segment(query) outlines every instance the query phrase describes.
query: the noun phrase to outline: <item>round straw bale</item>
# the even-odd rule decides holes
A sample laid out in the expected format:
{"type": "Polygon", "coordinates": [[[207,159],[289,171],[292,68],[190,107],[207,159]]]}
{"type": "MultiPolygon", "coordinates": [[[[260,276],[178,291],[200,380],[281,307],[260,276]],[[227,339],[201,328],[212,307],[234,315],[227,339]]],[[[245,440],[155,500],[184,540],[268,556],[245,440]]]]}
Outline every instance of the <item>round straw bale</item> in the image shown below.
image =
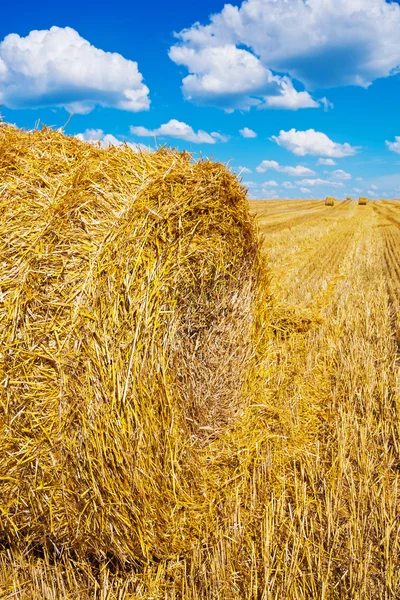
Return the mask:
{"type": "Polygon", "coordinates": [[[256,322],[268,305],[268,283],[254,223],[242,185],[223,165],[207,161],[193,162],[190,154],[167,149],[136,153],[129,147],[103,149],[49,129],[27,133],[4,124],[0,126],[0,285],[0,443],[2,450],[0,469],[0,538],[10,544],[35,545],[54,552],[134,562],[179,551],[182,540],[171,535],[171,522],[178,519],[182,508],[203,501],[196,453],[205,431],[216,431],[228,425],[244,402],[257,342],[256,322]]]}
{"type": "Polygon", "coordinates": [[[335,202],[335,198],[331,197],[326,197],[325,204],[327,206],[334,206],[335,202]]]}
{"type": "Polygon", "coordinates": [[[368,201],[368,198],[366,197],[362,197],[360,196],[358,201],[358,205],[367,205],[368,201]]]}

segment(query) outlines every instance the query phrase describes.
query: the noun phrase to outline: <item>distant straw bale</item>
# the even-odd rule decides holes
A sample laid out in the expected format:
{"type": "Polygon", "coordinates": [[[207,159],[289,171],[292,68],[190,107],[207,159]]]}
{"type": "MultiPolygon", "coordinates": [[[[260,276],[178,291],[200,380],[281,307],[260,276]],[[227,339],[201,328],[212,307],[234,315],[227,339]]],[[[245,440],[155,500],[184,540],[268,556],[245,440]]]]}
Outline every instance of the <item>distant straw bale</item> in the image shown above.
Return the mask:
{"type": "Polygon", "coordinates": [[[325,204],[325,206],[334,206],[335,202],[335,198],[333,197],[326,197],[325,204]]]}
{"type": "Polygon", "coordinates": [[[351,201],[352,200],[351,196],[347,196],[346,199],[347,201],[351,201]]]}
{"type": "Polygon", "coordinates": [[[127,146],[105,150],[52,130],[25,132],[4,124],[0,126],[0,446],[0,543],[40,548],[58,555],[64,553],[133,562],[181,551],[181,545],[192,543],[180,535],[179,519],[186,519],[183,508],[206,506],[198,466],[198,448],[205,436],[226,426],[246,400],[255,372],[258,348],[267,337],[268,279],[244,189],[224,165],[207,161],[193,162],[191,155],[167,149],[136,153],[127,146]]]}
{"type": "Polygon", "coordinates": [[[367,205],[368,201],[368,199],[369,198],[365,197],[360,196],[358,201],[358,205],[367,205]]]}

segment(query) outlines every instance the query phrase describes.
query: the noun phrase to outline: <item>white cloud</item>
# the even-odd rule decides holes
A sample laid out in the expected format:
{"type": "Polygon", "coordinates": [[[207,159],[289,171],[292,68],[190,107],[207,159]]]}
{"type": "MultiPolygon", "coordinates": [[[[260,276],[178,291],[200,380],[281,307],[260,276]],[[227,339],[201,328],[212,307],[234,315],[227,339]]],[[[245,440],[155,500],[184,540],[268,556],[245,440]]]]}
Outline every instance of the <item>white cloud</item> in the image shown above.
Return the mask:
{"type": "Polygon", "coordinates": [[[351,179],[351,175],[343,170],[339,169],[337,170],[336,170],[331,173],[331,177],[334,179],[336,179],[344,181],[349,180],[351,179]]]}
{"type": "Polygon", "coordinates": [[[199,143],[214,144],[217,142],[226,142],[229,138],[216,132],[208,133],[202,130],[195,132],[192,127],[185,123],[172,118],[168,123],[163,124],[158,128],[151,130],[141,126],[131,126],[130,129],[131,133],[140,137],[152,137],[156,136],[165,137],[170,137],[183,140],[194,143],[199,143]]]}
{"type": "Polygon", "coordinates": [[[306,179],[299,181],[299,185],[306,186],[321,186],[323,185],[337,187],[342,187],[345,185],[341,182],[338,182],[317,178],[315,179],[306,179]]]}
{"type": "Polygon", "coordinates": [[[281,166],[277,161],[271,160],[264,160],[257,166],[256,171],[262,173],[266,172],[268,169],[272,169],[278,172],[285,173],[292,176],[299,176],[312,175],[316,173],[313,170],[303,166],[299,165],[295,167],[287,166],[281,166]]]}
{"type": "Polygon", "coordinates": [[[148,109],[150,104],[148,87],[143,84],[143,79],[136,62],[125,59],[121,54],[106,52],[93,46],[71,28],[52,27],[48,30],[31,31],[27,37],[21,37],[16,34],[9,34],[0,44],[0,102],[11,109],[47,107],[62,107],[71,112],[84,114],[90,112],[96,105],[121,109],[134,112],[148,109]]]}
{"type": "Polygon", "coordinates": [[[321,104],[312,98],[307,91],[298,92],[288,77],[275,75],[252,53],[222,40],[220,45],[210,44],[197,46],[182,44],[171,47],[168,55],[176,64],[185,66],[190,74],[183,79],[182,90],[185,98],[201,105],[213,105],[224,109],[230,112],[236,109],[248,110],[254,106],[265,108],[279,108],[293,110],[300,108],[318,108],[321,104]]]}
{"type": "Polygon", "coordinates": [[[217,132],[211,132],[211,137],[215,139],[217,141],[224,143],[228,141],[229,141],[229,136],[221,134],[217,132]]]}
{"type": "Polygon", "coordinates": [[[279,193],[276,190],[272,189],[270,190],[266,189],[262,189],[262,190],[259,195],[259,198],[262,199],[279,199],[280,197],[279,193]]]}
{"type": "Polygon", "coordinates": [[[297,187],[294,184],[288,181],[287,181],[283,183],[282,186],[283,187],[287,189],[294,189],[297,187]]]}
{"type": "Polygon", "coordinates": [[[324,107],[324,111],[327,112],[331,109],[335,108],[334,107],[334,104],[331,102],[325,97],[324,97],[319,100],[320,104],[324,107]]]}
{"type": "Polygon", "coordinates": [[[307,91],[298,92],[294,87],[291,81],[288,77],[283,77],[280,81],[281,92],[279,95],[265,96],[265,104],[261,104],[259,108],[270,108],[292,110],[297,110],[303,108],[319,108],[320,104],[319,102],[313,99],[307,91]]]}
{"type": "Polygon", "coordinates": [[[390,75],[400,62],[400,51],[398,45],[398,29],[400,25],[400,8],[396,5],[392,6],[383,0],[314,0],[305,3],[298,0],[248,0],[238,8],[227,4],[220,14],[214,15],[208,28],[197,24],[181,33],[181,38],[184,42],[199,45],[209,43],[216,45],[223,39],[247,45],[271,68],[277,71],[285,71],[302,81],[311,81],[315,86],[326,87],[333,85],[367,85],[376,78],[390,75]]]}
{"type": "Polygon", "coordinates": [[[362,193],[362,189],[358,188],[353,188],[353,192],[354,190],[355,192],[360,194],[362,193]]]}
{"type": "Polygon", "coordinates": [[[311,129],[304,131],[298,131],[294,129],[287,131],[280,130],[279,136],[272,136],[271,140],[275,141],[279,146],[283,147],[298,156],[304,156],[308,154],[315,156],[330,157],[337,158],[355,155],[358,149],[347,143],[342,144],[334,142],[325,134],[311,129]]]}
{"type": "MultiPolygon", "coordinates": [[[[400,28],[400,8],[397,3],[377,0],[247,0],[238,6],[228,4],[218,13],[211,16],[208,25],[197,23],[175,35],[178,43],[170,49],[170,57],[178,64],[186,66],[190,74],[183,80],[183,89],[186,96],[196,101],[206,101],[225,106],[248,108],[256,104],[290,104],[288,92],[286,100],[270,101],[269,96],[285,97],[284,82],[296,80],[301,82],[307,90],[352,85],[367,87],[376,79],[392,75],[398,71],[400,63],[400,46],[398,42],[398,32],[400,28]],[[272,73],[284,74],[275,80],[276,88],[272,93],[264,88],[274,82],[272,73]],[[235,81],[235,70],[239,77],[235,81]]],[[[299,104],[321,103],[327,109],[331,107],[327,98],[316,101],[304,95],[299,104]]]]}
{"type": "Polygon", "coordinates": [[[327,158],[329,159],[320,158],[317,164],[321,165],[332,166],[336,165],[336,163],[333,159],[327,158]]]}
{"type": "Polygon", "coordinates": [[[363,178],[361,177],[357,177],[356,180],[357,181],[361,182],[362,180],[363,182],[363,178]]]}
{"type": "Polygon", "coordinates": [[[267,181],[262,184],[263,187],[278,187],[279,184],[275,181],[273,180],[269,180],[271,181],[267,181]]]}
{"type": "Polygon", "coordinates": [[[371,189],[376,190],[378,190],[378,186],[373,184],[370,185],[371,189]]]}
{"type": "Polygon", "coordinates": [[[219,106],[228,110],[241,109],[246,110],[261,103],[260,97],[270,92],[275,93],[279,91],[278,78],[262,65],[258,58],[246,50],[236,48],[234,44],[225,44],[218,47],[214,45],[196,49],[188,46],[173,46],[168,53],[170,57],[176,64],[186,66],[191,74],[184,78],[182,89],[185,97],[199,104],[209,104],[219,106]]]}
{"type": "Polygon", "coordinates": [[[240,173],[238,174],[245,173],[247,174],[252,172],[251,170],[246,167],[240,166],[239,167],[238,165],[237,170],[240,173]]]}
{"type": "Polygon", "coordinates": [[[239,130],[240,135],[245,138],[255,138],[257,137],[257,133],[254,131],[246,127],[242,128],[244,129],[239,130]]]}
{"type": "Polygon", "coordinates": [[[311,193],[311,190],[307,188],[303,187],[301,187],[300,190],[302,193],[311,193]]]}
{"type": "Polygon", "coordinates": [[[255,182],[251,181],[243,181],[243,185],[244,185],[249,188],[256,187],[259,185],[255,182]]]}
{"type": "Polygon", "coordinates": [[[373,197],[377,197],[378,195],[375,191],[371,190],[368,190],[367,193],[368,195],[373,197]]]}
{"type": "Polygon", "coordinates": [[[102,149],[107,148],[111,146],[121,146],[125,144],[138,153],[139,150],[151,151],[149,147],[143,144],[139,143],[134,143],[118,140],[114,135],[110,134],[105,134],[103,130],[99,129],[87,129],[84,133],[80,133],[74,136],[78,139],[82,141],[86,141],[95,144],[99,144],[102,149]]]}
{"type": "Polygon", "coordinates": [[[400,154],[400,136],[395,136],[395,141],[393,142],[387,141],[385,142],[390,151],[400,154]]]}

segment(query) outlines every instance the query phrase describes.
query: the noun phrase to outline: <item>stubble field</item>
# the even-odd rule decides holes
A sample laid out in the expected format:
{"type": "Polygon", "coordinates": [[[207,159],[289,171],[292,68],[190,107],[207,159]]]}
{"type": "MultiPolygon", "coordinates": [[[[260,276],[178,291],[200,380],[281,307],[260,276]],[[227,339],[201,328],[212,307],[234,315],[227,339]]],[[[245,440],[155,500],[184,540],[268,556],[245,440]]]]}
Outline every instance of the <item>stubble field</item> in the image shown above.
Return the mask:
{"type": "Polygon", "coordinates": [[[239,422],[210,443],[207,461],[212,455],[230,476],[213,493],[213,518],[201,544],[194,545],[189,553],[130,574],[118,573],[112,566],[99,568],[95,576],[85,566],[55,565],[45,558],[3,555],[0,565],[0,596],[5,599],[17,598],[55,600],[59,598],[137,599],[300,599],[392,599],[400,597],[400,419],[399,343],[400,339],[400,201],[375,201],[359,207],[355,201],[338,202],[333,208],[325,207],[322,201],[253,201],[250,206],[257,216],[271,273],[271,293],[279,307],[274,322],[267,373],[269,394],[260,404],[247,407],[239,422]]]}

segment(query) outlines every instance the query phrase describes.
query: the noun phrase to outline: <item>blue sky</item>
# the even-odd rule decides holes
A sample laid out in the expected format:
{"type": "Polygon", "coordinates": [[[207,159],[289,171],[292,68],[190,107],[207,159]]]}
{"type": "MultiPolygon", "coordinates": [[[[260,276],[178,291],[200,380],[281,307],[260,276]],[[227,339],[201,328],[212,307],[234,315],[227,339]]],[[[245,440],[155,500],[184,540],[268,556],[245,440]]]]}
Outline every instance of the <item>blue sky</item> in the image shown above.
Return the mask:
{"type": "Polygon", "coordinates": [[[62,3],[20,0],[17,5],[7,1],[0,22],[0,100],[4,119],[24,128],[33,128],[38,120],[48,125],[62,127],[73,112],[65,132],[108,145],[125,141],[152,147],[165,143],[228,163],[240,172],[252,198],[283,198],[343,196],[400,197],[400,3],[381,0],[250,0],[225,4],[217,0],[161,2],[88,1],[62,3]]]}

